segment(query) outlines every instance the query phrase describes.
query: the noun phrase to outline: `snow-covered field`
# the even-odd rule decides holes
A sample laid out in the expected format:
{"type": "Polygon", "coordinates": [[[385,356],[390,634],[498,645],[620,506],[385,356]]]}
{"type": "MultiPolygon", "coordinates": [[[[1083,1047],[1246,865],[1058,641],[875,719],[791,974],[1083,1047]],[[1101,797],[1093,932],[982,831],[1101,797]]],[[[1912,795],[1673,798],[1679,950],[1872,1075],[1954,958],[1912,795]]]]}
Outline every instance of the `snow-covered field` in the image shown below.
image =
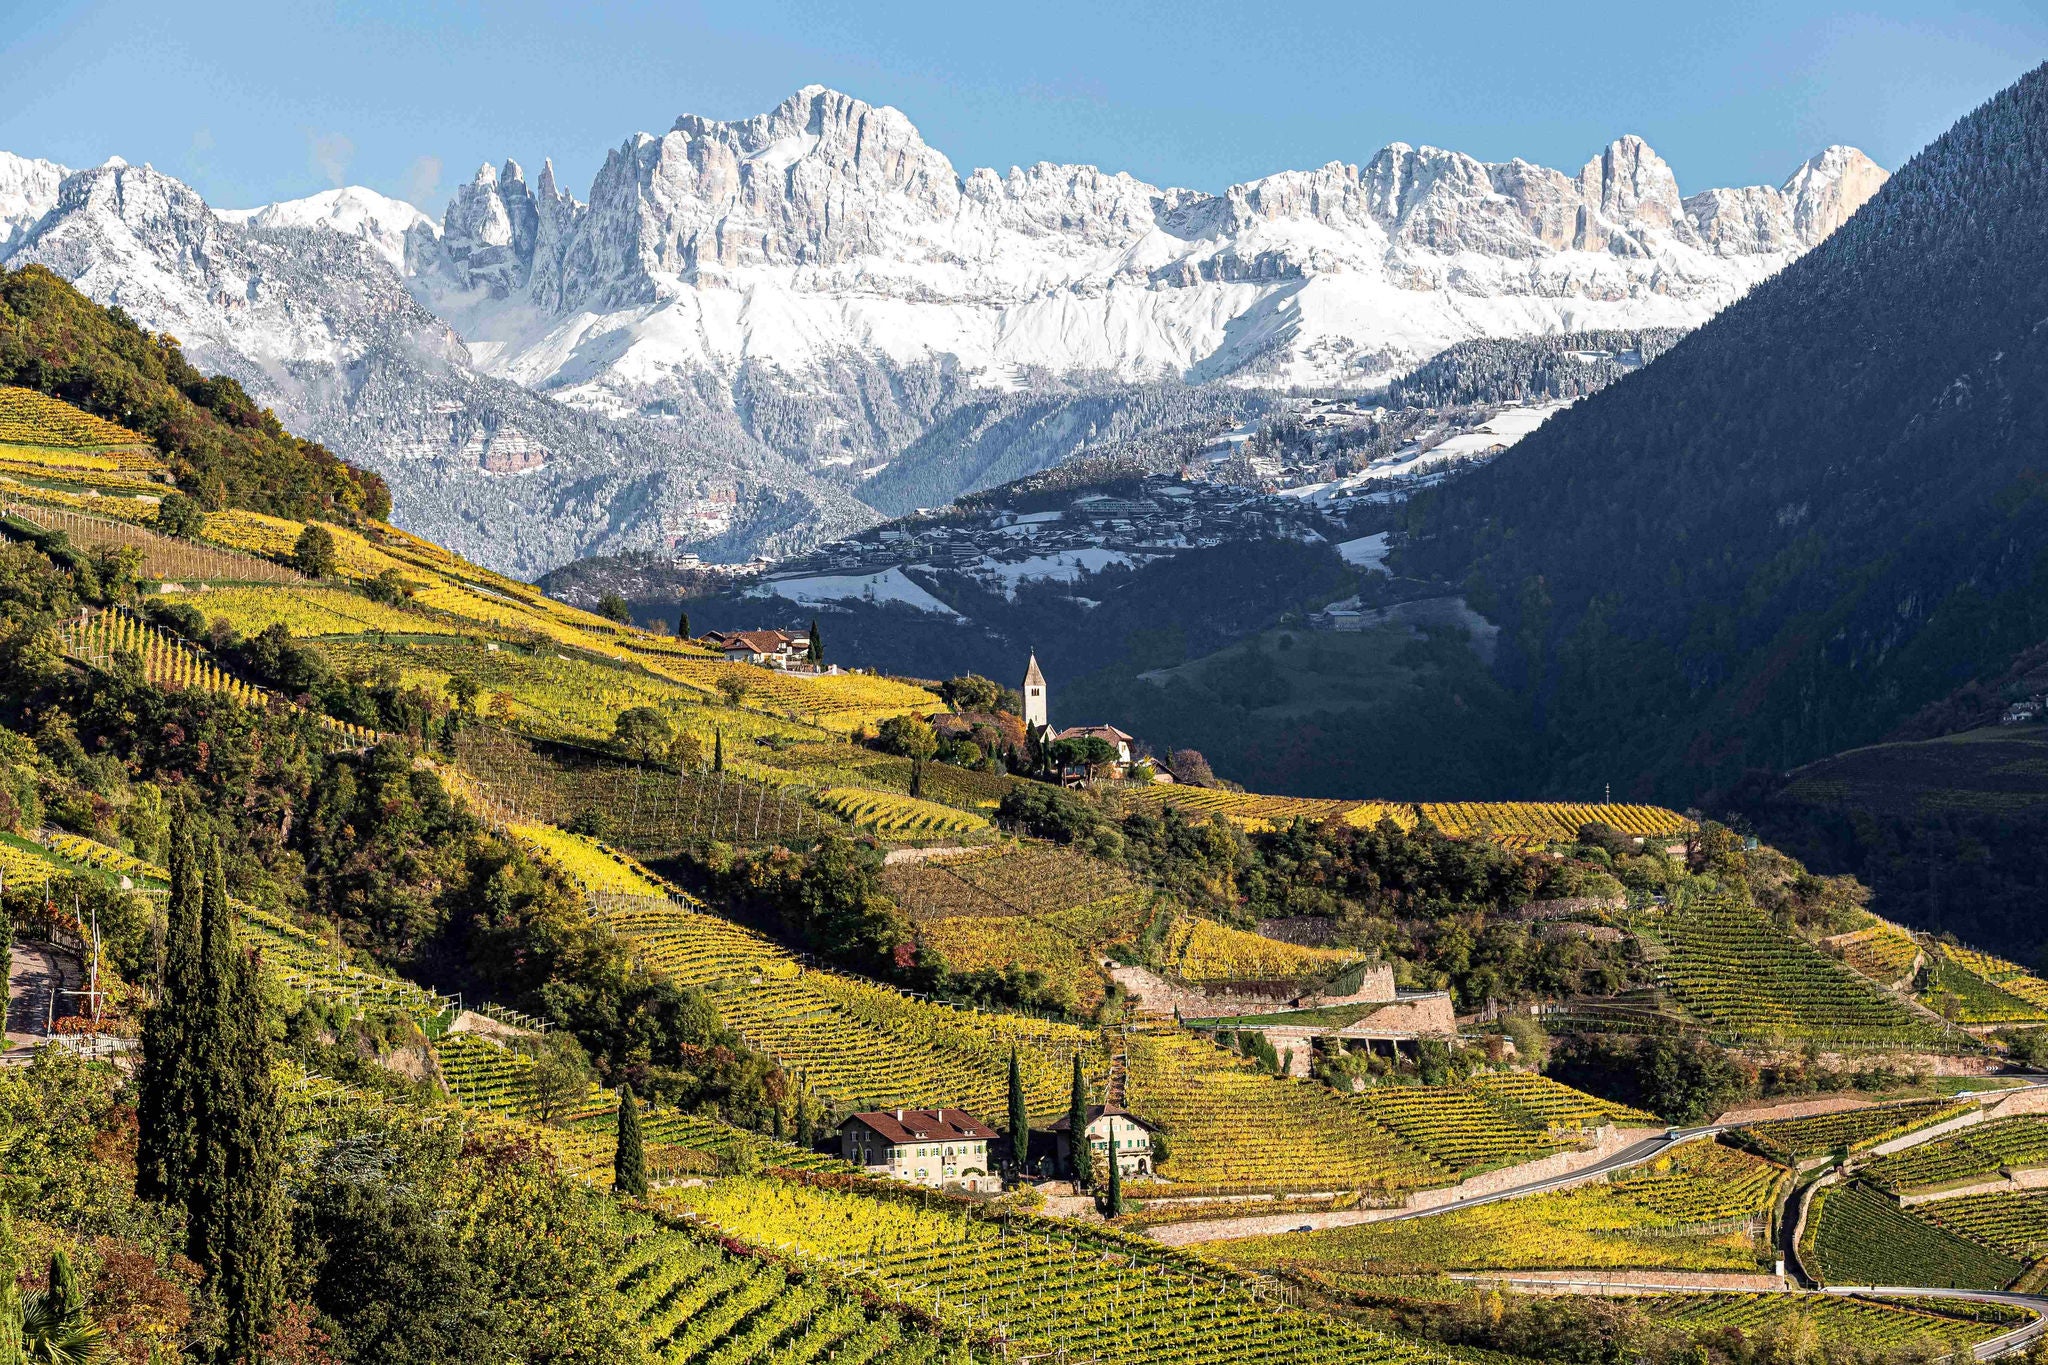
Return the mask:
{"type": "Polygon", "coordinates": [[[938,615],[957,617],[958,613],[906,576],[899,566],[881,572],[864,575],[832,575],[767,581],[760,585],[760,592],[809,606],[829,605],[847,602],[882,603],[893,602],[938,615]]]}

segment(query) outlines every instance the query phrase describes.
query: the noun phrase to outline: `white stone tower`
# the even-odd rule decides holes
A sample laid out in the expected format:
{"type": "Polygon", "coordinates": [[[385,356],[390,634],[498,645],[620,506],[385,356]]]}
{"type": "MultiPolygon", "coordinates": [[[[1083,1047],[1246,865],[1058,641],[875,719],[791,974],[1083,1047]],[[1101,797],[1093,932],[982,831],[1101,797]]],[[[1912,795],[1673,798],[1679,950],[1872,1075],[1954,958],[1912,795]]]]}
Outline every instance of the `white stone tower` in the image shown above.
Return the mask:
{"type": "Polygon", "coordinates": [[[1023,704],[1023,719],[1027,728],[1045,728],[1048,723],[1047,687],[1045,678],[1033,652],[1030,657],[1022,688],[1023,704]]]}

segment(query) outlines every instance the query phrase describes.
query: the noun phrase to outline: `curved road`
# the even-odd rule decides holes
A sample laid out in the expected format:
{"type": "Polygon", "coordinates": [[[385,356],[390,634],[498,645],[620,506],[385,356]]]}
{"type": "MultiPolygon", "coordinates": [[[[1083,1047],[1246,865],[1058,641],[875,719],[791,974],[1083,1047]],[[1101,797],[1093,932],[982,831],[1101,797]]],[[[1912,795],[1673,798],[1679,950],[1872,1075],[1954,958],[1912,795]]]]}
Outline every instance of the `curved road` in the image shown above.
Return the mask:
{"type": "MultiPolygon", "coordinates": [[[[2033,1320],[1973,1347],[1975,1359],[1986,1360],[2016,1352],[2048,1334],[2048,1296],[2000,1291],[1963,1290],[1941,1287],[1907,1286],[1834,1286],[1811,1289],[1797,1288],[1774,1291],[1793,1295],[1881,1295],[1895,1297],[1934,1297],[2006,1304],[2032,1311],[2033,1320]]],[[[1670,1130],[1665,1135],[1640,1142],[1597,1165],[1564,1177],[1531,1183],[1496,1194],[1398,1215],[1399,1219],[1415,1218],[1553,1190],[1579,1181],[1590,1175],[1644,1163],[1681,1143],[1714,1135],[1738,1125],[1716,1125],[1670,1130]]],[[[1511,1284],[1630,1290],[1641,1292],[1760,1292],[1747,1290],[1724,1290],[1664,1284],[1653,1279],[1582,1281],[1533,1280],[1479,1273],[1458,1275],[1453,1278],[1511,1284]]],[[[2048,1076],[2025,1075],[2021,1085],[1993,1090],[1957,1092],[1956,1099],[2009,1095],[2018,1090],[2048,1086],[2048,1076]]],[[[1781,1234],[1789,1238],[1796,1223],[1788,1221],[1781,1234]]],[[[1796,1248],[1787,1248],[1789,1263],[1796,1264],[1796,1248]]]]}
{"type": "MultiPolygon", "coordinates": [[[[1791,1288],[1775,1291],[1740,1289],[1712,1289],[1664,1283],[1647,1276],[1638,1280],[1574,1281],[1519,1279],[1510,1274],[1460,1273],[1451,1278],[1512,1285],[1652,1292],[1776,1292],[1797,1295],[1883,1295],[1899,1297],[1936,1297],[2008,1304],[2034,1312],[2033,1320],[1972,1348],[1977,1359],[1986,1360],[2018,1351],[2048,1334],[2048,1296],[2000,1291],[1978,1291],[1916,1286],[1830,1286],[1817,1289],[1791,1288]]],[[[1688,1128],[1674,1128],[1624,1149],[1598,1163],[1567,1174],[1437,1206],[1409,1211],[1371,1221],[1384,1222],[1413,1220],[1571,1187],[1606,1173],[1650,1162],[1675,1146],[1713,1136],[1743,1124],[1711,1124],[1688,1128]]],[[[1990,1090],[1957,1092],[1954,1099],[1981,1098],[2013,1094],[2016,1090],[2048,1087],[2048,1075],[2024,1074],[2021,1085],[1990,1090]]],[[[1791,1226],[1786,1226],[1781,1235],[1791,1236],[1791,1226]]]]}

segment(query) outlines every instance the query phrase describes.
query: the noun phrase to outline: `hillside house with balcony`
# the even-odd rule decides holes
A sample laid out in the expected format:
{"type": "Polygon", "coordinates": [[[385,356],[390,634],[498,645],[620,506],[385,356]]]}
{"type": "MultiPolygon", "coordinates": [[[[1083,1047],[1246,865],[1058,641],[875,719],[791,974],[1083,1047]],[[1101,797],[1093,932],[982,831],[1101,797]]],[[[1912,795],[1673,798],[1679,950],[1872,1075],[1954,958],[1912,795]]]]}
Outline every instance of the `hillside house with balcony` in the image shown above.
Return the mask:
{"type": "Polygon", "coordinates": [[[991,1169],[990,1143],[999,1139],[997,1132],[969,1113],[956,1109],[896,1109],[855,1113],[840,1126],[840,1156],[872,1175],[925,1185],[931,1188],[1000,1193],[1003,1182],[991,1169]]]}

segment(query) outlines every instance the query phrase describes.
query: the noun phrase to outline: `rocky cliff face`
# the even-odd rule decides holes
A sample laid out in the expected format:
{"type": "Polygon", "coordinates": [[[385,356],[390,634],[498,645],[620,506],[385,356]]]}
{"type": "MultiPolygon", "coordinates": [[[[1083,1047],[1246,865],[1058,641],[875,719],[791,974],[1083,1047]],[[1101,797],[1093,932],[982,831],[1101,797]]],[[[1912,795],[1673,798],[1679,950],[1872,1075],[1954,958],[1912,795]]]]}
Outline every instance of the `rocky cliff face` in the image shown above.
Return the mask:
{"type": "MultiPolygon", "coordinates": [[[[146,326],[178,335],[197,364],[234,375],[296,430],[386,475],[394,492],[394,520],[495,568],[529,576],[598,550],[689,547],[716,559],[792,550],[874,519],[873,514],[748,437],[728,415],[698,407],[688,424],[602,418],[477,371],[461,337],[410,294],[392,258],[434,246],[434,230],[362,199],[233,215],[215,214],[188,186],[152,170],[112,163],[64,178],[54,204],[12,254],[10,265],[47,265],[100,302],[120,305],[146,326]]],[[[487,258],[478,279],[494,279],[487,258]]]]}
{"type": "MultiPolygon", "coordinates": [[[[338,448],[386,472],[410,523],[500,566],[541,567],[598,547],[672,543],[712,554],[790,547],[866,516],[851,494],[968,404],[1020,390],[1087,403],[1137,384],[1356,385],[1383,381],[1453,344],[1481,337],[1696,325],[1826,236],[1884,181],[1884,172],[1852,148],[1828,148],[1780,185],[1681,193],[1673,170],[1638,137],[1619,138],[1574,173],[1394,143],[1362,162],[1280,173],[1209,195],[1070,164],[959,173],[902,114],[814,85],[761,116],[727,123],[685,114],[664,135],[638,134],[611,151],[583,203],[559,187],[548,163],[531,186],[517,161],[482,167],[435,224],[409,206],[355,187],[256,210],[215,213],[176,180],[117,164],[84,172],[0,156],[0,252],[42,261],[153,326],[173,331],[338,448]],[[620,461],[670,461],[688,496],[650,486],[605,509],[582,481],[620,461]],[[522,501],[504,488],[555,488],[522,501]]],[[[973,485],[966,461],[955,484],[923,449],[916,483],[940,500],[973,485]]],[[[981,450],[973,468],[1013,468],[1006,452],[981,450]]]]}
{"type": "Polygon", "coordinates": [[[754,431],[800,459],[868,465],[895,453],[888,424],[862,421],[857,402],[819,404],[820,396],[888,386],[904,373],[945,373],[976,387],[1013,388],[1031,375],[1330,384],[1380,381],[1456,341],[1593,327],[1693,326],[1825,236],[1882,182],[1885,174],[1853,148],[1828,148],[1782,184],[1681,195],[1674,172],[1640,137],[1619,138],[1572,175],[1517,160],[1493,165],[1444,149],[1391,144],[1363,163],[1281,173],[1213,194],[1159,187],[1091,167],[1050,165],[959,175],[901,113],[810,86],[767,114],[731,123],[684,115],[665,135],[636,135],[609,154],[585,207],[561,196],[553,235],[536,228],[516,166],[483,171],[448,210],[441,265],[420,274],[419,292],[476,344],[492,371],[600,410],[660,414],[677,393],[716,385],[754,431]]]}

